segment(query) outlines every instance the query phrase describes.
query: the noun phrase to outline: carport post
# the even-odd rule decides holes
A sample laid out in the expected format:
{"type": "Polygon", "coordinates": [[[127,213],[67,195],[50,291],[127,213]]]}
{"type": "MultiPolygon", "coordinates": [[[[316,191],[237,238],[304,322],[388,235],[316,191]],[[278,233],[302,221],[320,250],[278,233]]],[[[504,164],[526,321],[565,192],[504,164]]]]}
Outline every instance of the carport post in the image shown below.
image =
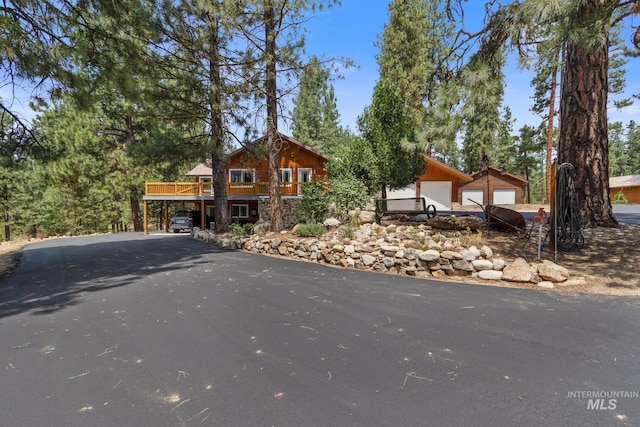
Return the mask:
{"type": "Polygon", "coordinates": [[[203,197],[200,202],[201,219],[200,223],[201,227],[202,230],[206,230],[205,212],[205,208],[204,197],[203,197]]]}
{"type": "Polygon", "coordinates": [[[143,208],[143,227],[144,235],[148,235],[148,201],[144,199],[143,208]]]}

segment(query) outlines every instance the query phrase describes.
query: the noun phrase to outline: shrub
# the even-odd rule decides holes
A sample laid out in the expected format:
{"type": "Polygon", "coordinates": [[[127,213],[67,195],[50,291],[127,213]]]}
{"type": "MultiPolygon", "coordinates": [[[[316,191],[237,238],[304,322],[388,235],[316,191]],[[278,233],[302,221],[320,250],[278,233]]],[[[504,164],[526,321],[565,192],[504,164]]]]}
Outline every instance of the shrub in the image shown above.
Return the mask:
{"type": "Polygon", "coordinates": [[[247,233],[245,233],[245,229],[241,224],[237,223],[233,223],[229,225],[229,231],[232,235],[237,236],[243,236],[247,233]]]}
{"type": "Polygon", "coordinates": [[[613,200],[612,199],[612,203],[617,204],[624,204],[628,203],[628,200],[622,191],[620,191],[616,193],[613,200]]]}
{"type": "Polygon", "coordinates": [[[355,232],[359,227],[359,220],[360,210],[356,209],[354,214],[350,217],[348,223],[342,226],[339,230],[340,233],[343,238],[351,238],[355,232]]]}
{"type": "Polygon", "coordinates": [[[320,179],[316,179],[309,183],[304,184],[301,189],[303,197],[297,206],[298,211],[305,222],[314,223],[321,223],[325,218],[328,206],[328,198],[324,188],[324,182],[320,179]]]}
{"type": "Polygon", "coordinates": [[[296,230],[297,234],[302,237],[319,237],[326,233],[326,228],[322,224],[316,223],[309,223],[305,224],[301,224],[296,230]]]}
{"type": "Polygon", "coordinates": [[[331,201],[335,203],[337,217],[342,221],[347,220],[349,211],[360,208],[366,204],[369,198],[369,194],[365,185],[359,180],[352,176],[345,175],[338,178],[331,179],[329,183],[329,193],[331,201]]]}

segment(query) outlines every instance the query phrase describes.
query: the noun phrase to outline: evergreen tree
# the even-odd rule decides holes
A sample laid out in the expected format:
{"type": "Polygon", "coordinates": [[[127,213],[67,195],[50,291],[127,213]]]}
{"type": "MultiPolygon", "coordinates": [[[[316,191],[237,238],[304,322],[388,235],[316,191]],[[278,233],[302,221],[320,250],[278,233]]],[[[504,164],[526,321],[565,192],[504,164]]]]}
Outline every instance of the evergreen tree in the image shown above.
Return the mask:
{"type": "Polygon", "coordinates": [[[261,0],[253,2],[238,2],[242,7],[238,14],[237,29],[245,39],[248,47],[244,56],[249,59],[242,79],[247,82],[254,96],[254,100],[266,114],[257,116],[264,117],[263,125],[266,130],[266,139],[268,162],[270,217],[270,231],[280,232],[284,226],[280,188],[279,155],[281,144],[280,135],[278,131],[279,101],[289,93],[291,87],[279,86],[277,82],[296,81],[303,67],[300,55],[304,46],[304,39],[301,35],[302,25],[310,13],[336,4],[335,0],[261,0]]]}
{"type": "Polygon", "coordinates": [[[634,120],[628,122],[626,136],[627,141],[626,148],[626,154],[628,158],[628,167],[626,175],[635,175],[640,174],[640,128],[634,120]]]}
{"type": "Polygon", "coordinates": [[[377,57],[381,79],[387,79],[396,83],[407,105],[408,110],[416,127],[416,141],[425,153],[432,154],[434,150],[442,154],[441,158],[456,158],[456,144],[450,140],[440,140],[439,146],[434,146],[429,134],[424,128],[430,120],[431,109],[441,85],[452,76],[448,63],[451,46],[454,36],[454,19],[444,0],[395,0],[389,4],[389,22],[385,24],[383,33],[378,42],[380,53],[377,57]]]}
{"type": "Polygon", "coordinates": [[[424,104],[429,67],[428,60],[428,48],[427,27],[429,20],[426,0],[394,0],[388,5],[389,15],[389,22],[384,25],[384,30],[379,43],[380,53],[377,57],[380,73],[380,78],[395,82],[407,105],[407,111],[416,127],[421,127],[425,114],[424,104]]]}
{"type": "Polygon", "coordinates": [[[330,76],[329,71],[323,68],[321,62],[316,56],[312,56],[310,60],[303,70],[300,80],[300,89],[294,101],[292,124],[293,138],[323,153],[330,153],[337,142],[340,128],[339,123],[339,116],[333,86],[328,83],[330,76]]]}
{"type": "Polygon", "coordinates": [[[462,153],[464,169],[467,173],[472,173],[481,169],[481,162],[482,158],[492,152],[500,123],[500,113],[499,109],[503,98],[503,77],[501,69],[505,59],[499,54],[489,60],[478,58],[462,71],[461,80],[466,90],[462,114],[465,119],[465,134],[462,146],[462,153]]]}
{"type": "Polygon", "coordinates": [[[357,121],[364,142],[370,146],[366,148],[371,150],[373,163],[365,166],[373,170],[368,175],[372,178],[371,187],[381,192],[382,198],[386,198],[386,188],[395,189],[401,189],[414,182],[425,171],[425,163],[424,158],[420,152],[410,145],[415,127],[412,118],[407,109],[397,87],[392,83],[386,80],[381,80],[375,85],[372,104],[367,107],[357,121]]]}
{"type": "Polygon", "coordinates": [[[628,175],[628,169],[629,159],[627,151],[626,142],[624,138],[624,130],[622,122],[609,123],[608,135],[609,133],[609,156],[610,160],[609,165],[609,176],[615,177],[628,175]]]}
{"type": "MultiPolygon", "coordinates": [[[[541,170],[541,166],[539,162],[540,155],[544,149],[545,143],[539,130],[529,125],[524,125],[519,131],[519,136],[516,141],[515,152],[516,153],[513,166],[519,173],[522,176],[529,182],[532,176],[532,172],[541,170]]],[[[531,186],[528,182],[526,196],[526,203],[531,203],[531,186]]]]}
{"type": "MultiPolygon", "coordinates": [[[[560,98],[560,126],[558,154],[558,162],[571,162],[575,168],[574,184],[582,223],[586,226],[617,226],[609,198],[607,121],[609,52],[611,29],[627,17],[638,14],[639,1],[610,0],[586,0],[577,2],[525,0],[502,5],[491,1],[487,5],[488,18],[483,29],[475,34],[460,31],[460,39],[456,46],[463,54],[481,36],[478,54],[486,60],[510,43],[521,49],[539,39],[541,27],[552,32],[552,38],[564,52],[560,98]]],[[[636,48],[640,48],[640,31],[636,31],[632,41],[636,48]]],[[[449,0],[447,4],[461,6],[462,0],[449,0]]]]}

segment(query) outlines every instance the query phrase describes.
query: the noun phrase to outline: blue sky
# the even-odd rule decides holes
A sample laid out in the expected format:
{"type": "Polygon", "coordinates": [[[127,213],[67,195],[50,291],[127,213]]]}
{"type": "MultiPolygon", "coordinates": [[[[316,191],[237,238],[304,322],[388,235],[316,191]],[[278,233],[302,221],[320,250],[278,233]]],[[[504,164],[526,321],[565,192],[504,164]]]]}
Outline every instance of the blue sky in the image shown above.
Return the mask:
{"type": "MultiPolygon", "coordinates": [[[[379,50],[374,44],[383,31],[383,27],[388,19],[388,1],[380,0],[343,0],[342,6],[336,6],[319,13],[306,26],[308,30],[306,37],[306,52],[308,56],[313,55],[326,58],[341,56],[351,58],[359,67],[343,71],[344,79],[333,82],[336,94],[342,125],[357,132],[356,119],[370,103],[374,85],[379,77],[376,59],[379,50]]],[[[525,124],[537,125],[540,121],[540,117],[533,115],[530,111],[532,91],[530,84],[532,74],[517,67],[515,61],[510,61],[505,72],[506,78],[505,105],[509,106],[516,121],[514,128],[514,134],[525,124]]],[[[630,93],[640,93],[640,59],[636,58],[627,64],[627,88],[630,93]]],[[[626,122],[633,120],[640,123],[640,101],[636,100],[635,104],[621,112],[609,109],[609,120],[626,122]]],[[[484,13],[483,2],[475,0],[465,4],[465,18],[475,20],[474,25],[479,25],[484,13]]],[[[287,132],[286,124],[283,131],[287,132]]]]}
{"type": "MultiPolygon", "coordinates": [[[[356,119],[370,103],[374,86],[379,76],[375,58],[378,53],[378,48],[374,46],[388,19],[388,0],[342,0],[342,6],[336,6],[319,13],[307,23],[306,46],[306,56],[316,55],[321,58],[340,57],[348,57],[360,67],[344,70],[344,80],[336,80],[334,84],[342,125],[357,132],[356,119]]],[[[515,61],[511,61],[505,72],[506,78],[505,105],[509,106],[515,119],[514,134],[525,124],[538,125],[540,118],[530,113],[532,90],[530,86],[531,73],[516,68],[515,61]]],[[[8,86],[0,87],[0,96],[6,102],[14,101],[13,109],[21,115],[30,119],[34,114],[27,107],[28,92],[19,90],[13,94],[8,86]]],[[[629,93],[640,93],[640,57],[627,63],[627,88],[629,93]]],[[[635,104],[622,111],[609,109],[609,120],[626,122],[633,120],[640,123],[640,101],[636,100],[635,104]]],[[[474,0],[466,3],[465,18],[475,21],[474,25],[479,26],[482,18],[484,1],[474,0]]],[[[290,133],[289,124],[282,120],[279,125],[281,132],[290,133]]],[[[628,32],[624,37],[629,40],[628,32]]],[[[633,24],[638,25],[637,19],[633,24]]]]}

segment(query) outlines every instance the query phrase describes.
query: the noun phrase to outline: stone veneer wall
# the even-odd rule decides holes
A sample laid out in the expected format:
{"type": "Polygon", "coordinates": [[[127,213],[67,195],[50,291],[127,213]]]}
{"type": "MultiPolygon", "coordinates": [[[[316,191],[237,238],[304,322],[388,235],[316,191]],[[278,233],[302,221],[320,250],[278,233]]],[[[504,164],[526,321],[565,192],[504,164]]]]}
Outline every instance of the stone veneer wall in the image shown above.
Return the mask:
{"type": "MultiPolygon", "coordinates": [[[[300,202],[302,198],[282,198],[282,203],[284,227],[288,229],[292,228],[301,221],[301,217],[297,210],[297,206],[300,202]]],[[[258,200],[259,221],[270,222],[270,200],[267,196],[258,200]]]]}

